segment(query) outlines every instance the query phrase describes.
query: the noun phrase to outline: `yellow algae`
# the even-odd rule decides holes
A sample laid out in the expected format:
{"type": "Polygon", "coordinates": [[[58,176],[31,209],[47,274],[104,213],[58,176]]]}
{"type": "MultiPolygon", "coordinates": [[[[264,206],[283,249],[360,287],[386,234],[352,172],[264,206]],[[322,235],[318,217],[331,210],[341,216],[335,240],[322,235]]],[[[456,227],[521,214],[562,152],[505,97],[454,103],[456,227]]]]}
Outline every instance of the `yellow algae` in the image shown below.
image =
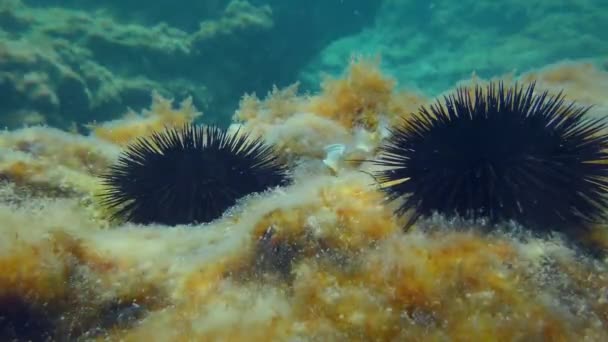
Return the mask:
{"type": "Polygon", "coordinates": [[[108,167],[119,151],[117,147],[94,138],[82,136],[47,127],[30,127],[13,131],[0,135],[0,145],[5,151],[0,158],[0,178],[7,180],[20,187],[20,189],[41,194],[56,196],[65,196],[71,194],[88,194],[95,190],[98,182],[96,176],[108,167]]]}
{"type": "Polygon", "coordinates": [[[589,234],[583,237],[583,241],[587,243],[592,246],[595,246],[599,248],[604,250],[608,250],[608,226],[601,224],[603,225],[596,225],[591,227],[589,234]]]}
{"type": "MultiPolygon", "coordinates": [[[[354,59],[342,76],[335,78],[326,78],[321,85],[321,93],[310,96],[298,95],[298,87],[297,83],[283,89],[273,88],[262,101],[253,94],[245,95],[241,100],[240,105],[233,118],[240,126],[250,132],[266,137],[268,141],[276,145],[282,154],[296,158],[309,157],[318,158],[324,155],[326,146],[333,144],[343,144],[347,147],[344,159],[363,159],[371,156],[380,142],[388,133],[386,127],[402,117],[418,110],[419,106],[429,101],[423,95],[407,90],[397,90],[395,81],[380,71],[379,61],[363,59],[354,59]]],[[[352,162],[353,167],[359,165],[352,162]]]]}
{"type": "Polygon", "coordinates": [[[50,246],[46,244],[39,245],[25,245],[15,251],[11,249],[4,251],[0,257],[0,296],[5,296],[9,294],[27,297],[34,296],[33,300],[43,302],[53,300],[63,295],[65,288],[56,286],[67,280],[67,267],[57,264],[59,260],[53,254],[50,246]]]}
{"type": "Polygon", "coordinates": [[[328,183],[320,187],[315,195],[316,199],[305,205],[301,204],[295,208],[273,210],[258,221],[254,229],[255,239],[259,239],[271,229],[273,233],[271,242],[280,241],[284,243],[294,243],[306,238],[313,239],[319,244],[327,248],[335,248],[347,251],[356,251],[388,236],[398,229],[395,221],[390,210],[382,205],[382,197],[377,191],[364,183],[367,177],[358,176],[353,178],[353,183],[339,181],[328,183]]]}
{"type": "Polygon", "coordinates": [[[600,106],[604,107],[608,106],[608,102],[605,95],[608,91],[608,72],[589,62],[564,62],[551,65],[536,71],[532,71],[522,75],[521,80],[524,82],[536,81],[539,88],[549,90],[551,94],[556,94],[560,91],[564,92],[570,100],[575,100],[582,104],[600,106]]]}
{"type": "Polygon", "coordinates": [[[395,86],[395,81],[387,77],[379,70],[378,63],[362,59],[351,62],[344,78],[332,79],[326,79],[322,84],[322,94],[310,99],[309,110],[318,114],[332,119],[347,127],[353,127],[357,125],[361,125],[372,130],[377,127],[379,116],[385,114],[395,86]]]}
{"type": "Polygon", "coordinates": [[[69,193],[86,193],[94,190],[98,181],[91,175],[79,172],[69,168],[60,166],[52,166],[42,160],[13,160],[11,161],[0,162],[0,177],[10,181],[19,186],[27,186],[29,191],[59,195],[69,193]]]}
{"type": "Polygon", "coordinates": [[[181,102],[179,108],[173,109],[173,100],[164,98],[158,92],[153,92],[151,108],[139,114],[132,111],[128,112],[123,119],[100,124],[90,124],[92,134],[100,139],[120,145],[125,145],[132,141],[136,138],[145,136],[168,127],[179,127],[191,122],[202,115],[194,106],[190,97],[181,102]]]}
{"type": "MultiPolygon", "coordinates": [[[[296,86],[273,90],[265,100],[244,96],[234,122],[240,128],[257,133],[281,148],[293,163],[293,184],[242,199],[222,217],[208,224],[172,227],[118,224],[109,228],[105,219],[93,216],[82,203],[91,203],[97,175],[111,165],[124,143],[165,126],[190,122],[196,116],[194,108],[186,104],[182,109],[173,109],[170,101],[157,97],[150,110],[134,117],[98,126],[99,131],[87,137],[42,127],[0,133],[0,146],[5,151],[0,158],[0,235],[0,295],[12,295],[38,306],[50,307],[57,340],[70,339],[140,341],[250,341],[254,340],[299,341],[382,341],[415,340],[419,341],[608,340],[608,259],[594,258],[574,249],[569,242],[556,238],[530,236],[500,231],[489,233],[474,228],[456,229],[442,219],[404,233],[373,179],[359,169],[368,170],[374,166],[355,164],[330,176],[320,168],[324,144],[345,143],[348,159],[363,141],[370,148],[359,154],[371,158],[382,137],[381,123],[394,119],[391,113],[405,115],[427,99],[421,96],[396,91],[394,83],[373,65],[355,61],[342,79],[327,81],[320,95],[298,96],[296,86]],[[21,186],[38,186],[41,191],[27,196],[21,186]],[[72,189],[58,197],[48,189],[72,189]]],[[[590,231],[589,239],[605,250],[605,230],[601,225],[590,231]]],[[[584,82],[573,82],[583,89],[591,86],[584,82]]],[[[557,83],[569,82],[570,75],[557,83]]]]}
{"type": "MultiPolygon", "coordinates": [[[[401,233],[383,211],[374,208],[379,199],[375,189],[365,187],[365,177],[351,177],[346,181],[310,181],[286,190],[296,196],[286,203],[278,193],[243,204],[242,218],[235,227],[228,218],[203,227],[167,229],[129,227],[110,230],[76,230],[68,235],[52,235],[62,252],[43,257],[67,265],[68,260],[77,260],[81,280],[68,289],[62,286],[64,278],[40,278],[37,253],[24,254],[29,248],[17,246],[18,252],[10,252],[12,268],[22,264],[31,278],[29,288],[44,295],[50,289],[89,294],[77,299],[99,311],[108,300],[134,300],[151,312],[135,327],[110,330],[110,336],[126,340],[148,337],[151,330],[163,331],[160,338],[169,340],[199,340],[222,339],[239,341],[254,337],[263,339],[288,340],[293,338],[362,339],[390,340],[404,338],[468,339],[557,338],[561,336],[605,336],[591,325],[574,319],[571,315],[554,311],[545,286],[552,288],[553,284],[536,283],[530,276],[528,256],[520,252],[520,246],[507,237],[487,237],[479,233],[450,231],[401,233]],[[245,267],[255,267],[253,250],[262,231],[271,225],[277,228],[277,244],[288,242],[311,247],[294,261],[292,284],[276,278],[243,278],[238,275],[245,267]],[[347,253],[345,260],[323,255],[323,251],[334,253],[347,253]],[[325,233],[319,234],[314,228],[324,224],[325,233]],[[311,246],[310,236],[318,242],[311,246]],[[312,217],[319,221],[310,223],[312,217]]],[[[576,286],[602,289],[607,280],[590,278],[576,286]]],[[[581,273],[571,275],[562,267],[565,276],[581,279],[596,272],[593,268],[571,269],[581,273]]],[[[577,265],[575,254],[564,254],[566,265],[577,265]]],[[[4,237],[18,227],[2,226],[4,237]]],[[[605,306],[592,309],[605,314],[605,306]]],[[[4,284],[10,288],[17,286],[14,282],[4,284]]]]}
{"type": "Polygon", "coordinates": [[[319,197],[325,211],[336,215],[332,226],[326,225],[324,231],[317,233],[324,238],[329,245],[333,247],[358,249],[366,245],[385,238],[398,229],[391,211],[383,205],[382,195],[376,191],[360,184],[344,184],[339,187],[321,190],[319,197]]]}
{"type": "Polygon", "coordinates": [[[267,95],[263,102],[254,94],[247,94],[243,96],[240,102],[239,109],[235,112],[233,120],[251,123],[257,120],[271,122],[286,118],[295,113],[301,111],[303,98],[298,97],[298,90],[299,84],[295,83],[285,88],[280,89],[275,86],[267,95]]]}
{"type": "Polygon", "coordinates": [[[417,113],[421,106],[428,104],[430,100],[422,94],[410,91],[399,91],[393,95],[387,105],[386,113],[390,114],[389,120],[391,124],[395,124],[402,118],[412,114],[413,113],[417,113]]]}
{"type": "MultiPolygon", "coordinates": [[[[488,79],[484,79],[474,74],[470,78],[459,83],[460,86],[467,86],[471,88],[471,96],[475,85],[481,86],[483,91],[488,83],[500,81],[504,83],[506,87],[511,86],[517,83],[524,86],[532,82],[536,82],[536,90],[546,91],[551,95],[556,95],[561,92],[565,95],[567,101],[575,101],[582,105],[591,105],[604,109],[608,104],[604,95],[608,90],[608,72],[595,64],[590,62],[561,62],[549,65],[537,70],[527,71],[517,77],[514,73],[510,73],[488,79]]],[[[447,90],[444,94],[452,93],[452,90],[447,90]]]]}

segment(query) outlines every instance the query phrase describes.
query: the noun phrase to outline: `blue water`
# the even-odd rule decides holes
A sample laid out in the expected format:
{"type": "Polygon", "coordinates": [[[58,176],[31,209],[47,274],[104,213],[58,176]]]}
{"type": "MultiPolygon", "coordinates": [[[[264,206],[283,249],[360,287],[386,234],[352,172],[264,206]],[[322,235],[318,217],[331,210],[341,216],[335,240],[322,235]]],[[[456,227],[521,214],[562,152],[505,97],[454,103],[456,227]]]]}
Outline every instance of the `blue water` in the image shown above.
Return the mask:
{"type": "Polygon", "coordinates": [[[483,77],[492,77],[511,72],[519,73],[567,60],[588,60],[602,66],[608,53],[608,1],[590,0],[433,1],[393,0],[378,1],[328,0],[295,1],[275,0],[227,1],[157,0],[153,1],[35,0],[1,0],[0,5],[0,43],[5,51],[20,51],[20,55],[0,59],[0,89],[4,95],[0,107],[0,124],[11,126],[23,124],[13,118],[17,113],[34,112],[46,118],[46,123],[66,128],[71,122],[81,123],[117,118],[127,108],[139,109],[149,106],[151,88],[177,100],[191,95],[209,122],[228,124],[241,96],[252,91],[262,96],[276,84],[280,87],[299,81],[303,91],[317,91],[322,73],[339,75],[353,56],[381,56],[383,70],[399,81],[400,87],[417,89],[431,96],[452,88],[460,80],[468,78],[473,72],[483,77]],[[29,74],[32,81],[25,85],[18,80],[29,74]]]}

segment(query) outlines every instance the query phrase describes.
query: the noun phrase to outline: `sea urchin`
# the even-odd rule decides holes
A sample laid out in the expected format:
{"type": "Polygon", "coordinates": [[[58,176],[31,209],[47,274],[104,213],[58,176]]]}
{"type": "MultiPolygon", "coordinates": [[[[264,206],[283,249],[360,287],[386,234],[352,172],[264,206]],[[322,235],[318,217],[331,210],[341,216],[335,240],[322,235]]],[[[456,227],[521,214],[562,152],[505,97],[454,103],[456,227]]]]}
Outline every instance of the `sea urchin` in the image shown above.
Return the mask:
{"type": "Polygon", "coordinates": [[[279,161],[272,146],[263,142],[262,138],[253,139],[247,134],[242,132],[230,133],[218,127],[187,125],[179,128],[168,128],[161,132],[156,132],[148,137],[140,138],[126,149],[106,174],[102,175],[102,182],[107,191],[102,194],[102,203],[112,211],[112,218],[143,224],[157,223],[171,225],[209,222],[219,217],[240,198],[249,194],[263,191],[269,188],[286,184],[288,180],[287,167],[279,161]]]}
{"type": "Polygon", "coordinates": [[[403,123],[392,129],[390,138],[380,149],[380,154],[375,164],[382,167],[376,174],[381,186],[388,194],[387,200],[391,201],[399,198],[403,200],[397,210],[399,216],[411,211],[407,227],[421,217],[428,217],[434,213],[471,220],[485,219],[490,223],[514,221],[527,227],[539,231],[576,229],[603,218],[608,204],[606,197],[608,186],[608,140],[606,120],[586,117],[590,107],[579,107],[574,103],[564,104],[564,95],[549,96],[546,92],[535,94],[535,84],[531,83],[526,89],[516,85],[507,89],[500,83],[482,88],[476,85],[473,95],[471,89],[462,88],[433,105],[403,119],[403,123]]]}

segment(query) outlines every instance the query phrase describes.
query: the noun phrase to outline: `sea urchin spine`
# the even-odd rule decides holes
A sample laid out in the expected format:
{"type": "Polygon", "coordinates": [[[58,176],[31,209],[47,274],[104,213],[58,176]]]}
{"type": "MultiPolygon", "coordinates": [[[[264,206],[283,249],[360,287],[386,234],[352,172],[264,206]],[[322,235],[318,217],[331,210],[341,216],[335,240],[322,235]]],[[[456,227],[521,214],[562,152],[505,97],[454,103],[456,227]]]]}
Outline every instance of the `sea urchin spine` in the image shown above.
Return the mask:
{"type": "Polygon", "coordinates": [[[506,89],[501,82],[482,88],[476,85],[473,95],[470,89],[462,88],[429,108],[422,107],[419,112],[403,119],[402,124],[392,129],[390,138],[380,149],[380,154],[375,164],[383,168],[375,173],[390,201],[403,198],[396,214],[412,213],[407,223],[408,227],[418,219],[435,213],[472,220],[485,219],[492,223],[514,221],[533,229],[543,231],[576,229],[604,218],[608,203],[606,196],[608,188],[608,136],[605,130],[607,126],[605,119],[587,117],[589,107],[580,107],[574,103],[564,104],[564,95],[549,96],[547,92],[535,94],[535,83],[531,84],[525,89],[516,85],[506,89]]]}
{"type": "Polygon", "coordinates": [[[242,132],[230,133],[218,127],[186,125],[180,128],[169,128],[161,132],[156,132],[148,137],[140,138],[126,149],[107,173],[102,176],[102,182],[107,191],[102,195],[102,203],[112,211],[112,219],[119,219],[141,224],[157,223],[171,225],[209,222],[221,216],[224,211],[235,204],[237,200],[249,194],[263,191],[271,187],[285,185],[288,181],[287,167],[279,162],[273,147],[263,142],[262,138],[252,138],[247,134],[242,132]]]}

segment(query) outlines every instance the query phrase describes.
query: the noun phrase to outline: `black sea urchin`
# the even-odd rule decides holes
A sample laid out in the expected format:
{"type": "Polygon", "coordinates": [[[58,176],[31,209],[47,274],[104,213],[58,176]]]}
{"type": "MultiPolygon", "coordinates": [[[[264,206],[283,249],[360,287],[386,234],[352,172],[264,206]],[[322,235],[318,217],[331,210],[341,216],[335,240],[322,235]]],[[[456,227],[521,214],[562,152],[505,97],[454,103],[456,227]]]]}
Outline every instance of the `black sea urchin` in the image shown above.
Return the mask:
{"type": "Polygon", "coordinates": [[[251,193],[260,192],[272,187],[286,184],[288,179],[286,166],[279,162],[272,146],[265,144],[261,138],[252,139],[248,134],[240,132],[232,134],[218,127],[187,125],[180,128],[170,128],[146,138],[140,138],[123,152],[118,161],[101,179],[108,190],[102,196],[102,202],[113,211],[112,217],[140,224],[157,223],[171,225],[207,222],[217,218],[240,198],[251,193]]]}
{"type": "Polygon", "coordinates": [[[402,125],[392,129],[392,136],[380,149],[380,155],[375,164],[385,167],[376,174],[390,201],[400,198],[404,200],[396,212],[399,216],[411,211],[412,215],[407,224],[407,228],[420,217],[427,217],[435,213],[472,220],[485,219],[491,223],[514,221],[537,231],[566,230],[579,227],[603,218],[608,202],[605,196],[608,189],[608,138],[605,120],[585,117],[590,107],[578,107],[573,103],[565,104],[562,92],[556,96],[534,93],[535,83],[530,84],[525,90],[517,86],[506,89],[501,84],[490,84],[487,88],[475,87],[474,97],[467,88],[460,88],[456,93],[444,98],[444,105],[439,102],[404,119],[402,125]]]}

